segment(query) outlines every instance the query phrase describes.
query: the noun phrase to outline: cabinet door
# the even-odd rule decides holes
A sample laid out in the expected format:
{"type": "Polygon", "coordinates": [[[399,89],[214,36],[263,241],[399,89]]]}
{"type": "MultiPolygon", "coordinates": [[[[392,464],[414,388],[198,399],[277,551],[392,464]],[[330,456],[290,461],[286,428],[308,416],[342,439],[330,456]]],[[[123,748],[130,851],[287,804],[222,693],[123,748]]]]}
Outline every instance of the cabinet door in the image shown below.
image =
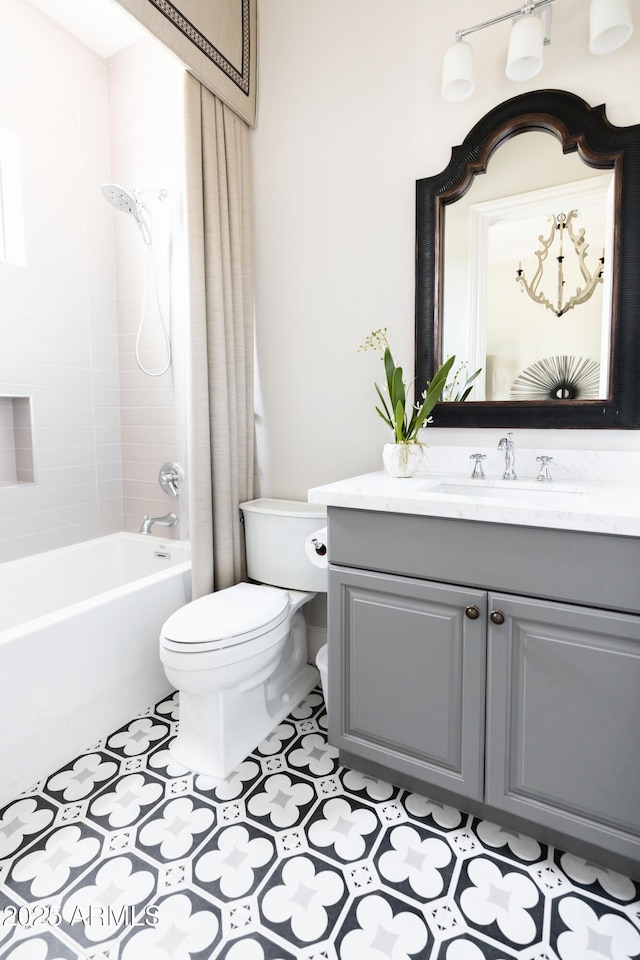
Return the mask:
{"type": "Polygon", "coordinates": [[[329,708],[330,740],[351,755],[370,760],[397,772],[478,800],[482,796],[483,771],[486,593],[408,578],[363,572],[337,567],[329,571],[329,708]],[[464,610],[474,604],[478,617],[471,620],[464,610]]]}
{"type": "Polygon", "coordinates": [[[489,615],[486,800],[494,806],[626,856],[638,858],[640,831],[640,617],[489,593],[489,615]],[[502,625],[491,623],[491,611],[502,611],[506,618],[502,625]]]}

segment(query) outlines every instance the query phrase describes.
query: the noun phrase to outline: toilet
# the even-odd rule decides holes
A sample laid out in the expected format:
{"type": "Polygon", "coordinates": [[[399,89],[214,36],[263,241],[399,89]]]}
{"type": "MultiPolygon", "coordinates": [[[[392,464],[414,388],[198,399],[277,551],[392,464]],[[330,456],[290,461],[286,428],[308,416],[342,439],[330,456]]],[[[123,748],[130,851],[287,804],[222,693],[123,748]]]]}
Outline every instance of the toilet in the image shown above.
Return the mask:
{"type": "Polygon", "coordinates": [[[160,656],[168,680],[180,692],[180,718],[178,734],[169,749],[174,759],[189,770],[215,778],[225,778],[263,740],[318,683],[319,672],[307,662],[306,625],[302,607],[319,592],[326,592],[327,571],[313,563],[304,547],[308,538],[326,523],[324,506],[285,500],[259,499],[240,504],[243,515],[248,573],[251,583],[240,583],[191,602],[170,616],[161,629],[160,656]]]}

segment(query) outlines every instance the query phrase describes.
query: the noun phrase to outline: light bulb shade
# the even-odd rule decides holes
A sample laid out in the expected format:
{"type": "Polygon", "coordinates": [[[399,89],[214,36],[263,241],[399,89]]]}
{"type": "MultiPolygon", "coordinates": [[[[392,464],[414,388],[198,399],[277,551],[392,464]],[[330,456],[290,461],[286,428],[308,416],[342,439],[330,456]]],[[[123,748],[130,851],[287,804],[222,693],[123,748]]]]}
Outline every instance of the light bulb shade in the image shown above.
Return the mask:
{"type": "Polygon", "coordinates": [[[470,96],[474,90],[474,79],[473,48],[467,43],[459,39],[446,51],[443,63],[443,68],[441,94],[444,99],[450,101],[461,101],[470,96]]]}
{"type": "Polygon", "coordinates": [[[510,80],[519,81],[524,81],[533,77],[541,70],[543,63],[544,29],[541,18],[534,14],[528,14],[517,18],[513,22],[510,34],[506,70],[506,75],[510,80]]]}
{"type": "Polygon", "coordinates": [[[590,10],[590,37],[589,50],[595,54],[606,54],[619,48],[630,38],[633,28],[628,0],[592,0],[590,10]]]}

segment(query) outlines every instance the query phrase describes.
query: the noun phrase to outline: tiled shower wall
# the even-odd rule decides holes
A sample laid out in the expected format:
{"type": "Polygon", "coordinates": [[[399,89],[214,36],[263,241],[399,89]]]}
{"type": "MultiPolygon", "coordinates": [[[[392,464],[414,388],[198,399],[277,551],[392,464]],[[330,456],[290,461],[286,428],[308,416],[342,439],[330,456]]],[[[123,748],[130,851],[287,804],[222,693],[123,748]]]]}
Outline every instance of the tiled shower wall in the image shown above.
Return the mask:
{"type": "MultiPolygon", "coordinates": [[[[131,217],[113,212],[101,195],[100,184],[116,180],[138,187],[160,178],[172,189],[167,209],[171,218],[179,207],[179,167],[174,159],[180,146],[175,124],[178,101],[178,65],[162,50],[154,52],[148,40],[105,62],[24,0],[3,0],[0,36],[0,83],[12,94],[0,100],[0,129],[15,134],[19,145],[27,264],[0,263],[0,397],[31,397],[35,482],[0,486],[0,562],[125,529],[138,529],[143,513],[165,513],[176,506],[154,482],[161,462],[177,457],[172,373],[153,379],[133,371],[131,346],[144,280],[144,249],[131,217]],[[39,69],[25,69],[25,58],[39,69]]],[[[169,245],[166,235],[157,250],[169,245]]],[[[167,269],[157,270],[166,282],[167,269]]]]}
{"type": "Polygon", "coordinates": [[[117,341],[113,236],[110,221],[103,210],[98,186],[109,174],[110,152],[104,63],[26,2],[3,2],[0,36],[0,83],[6,94],[0,101],[0,128],[17,136],[20,158],[26,255],[26,266],[0,262],[0,395],[31,396],[36,483],[0,488],[0,560],[6,560],[118,530],[122,523],[117,341]],[[39,69],[27,69],[26,61],[39,69]]]}
{"type": "Polygon", "coordinates": [[[163,492],[157,482],[159,468],[165,461],[185,461],[180,424],[183,390],[181,384],[179,342],[186,315],[181,303],[183,268],[181,234],[182,184],[183,180],[179,66],[169,53],[149,38],[132,45],[109,60],[107,69],[112,155],[112,181],[142,191],[143,204],[148,208],[152,230],[153,263],[158,284],[158,307],[151,271],[147,289],[147,301],[140,350],[143,365],[153,373],[163,369],[166,357],[160,325],[160,314],[174,332],[174,357],[170,371],[161,376],[149,376],[139,371],[135,359],[135,339],[140,320],[146,271],[151,269],[145,244],[132,217],[113,211],[116,244],[117,304],[119,343],[124,530],[137,532],[144,514],[157,516],[176,511],[181,521],[177,529],[156,528],[160,536],[186,537],[185,496],[178,502],[163,492]],[[159,191],[166,191],[166,199],[159,199],[159,191]]]}

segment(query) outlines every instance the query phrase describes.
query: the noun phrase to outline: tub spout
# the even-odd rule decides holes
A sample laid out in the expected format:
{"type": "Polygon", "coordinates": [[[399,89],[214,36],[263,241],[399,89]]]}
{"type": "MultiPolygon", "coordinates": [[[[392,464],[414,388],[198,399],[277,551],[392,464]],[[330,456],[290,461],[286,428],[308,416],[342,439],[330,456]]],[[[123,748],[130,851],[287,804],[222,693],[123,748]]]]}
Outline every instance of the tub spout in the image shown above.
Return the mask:
{"type": "Polygon", "coordinates": [[[176,526],[178,522],[178,516],[174,513],[170,513],[162,517],[150,517],[149,515],[145,515],[140,528],[140,534],[150,534],[152,526],[155,524],[168,527],[172,527],[176,526]]]}

